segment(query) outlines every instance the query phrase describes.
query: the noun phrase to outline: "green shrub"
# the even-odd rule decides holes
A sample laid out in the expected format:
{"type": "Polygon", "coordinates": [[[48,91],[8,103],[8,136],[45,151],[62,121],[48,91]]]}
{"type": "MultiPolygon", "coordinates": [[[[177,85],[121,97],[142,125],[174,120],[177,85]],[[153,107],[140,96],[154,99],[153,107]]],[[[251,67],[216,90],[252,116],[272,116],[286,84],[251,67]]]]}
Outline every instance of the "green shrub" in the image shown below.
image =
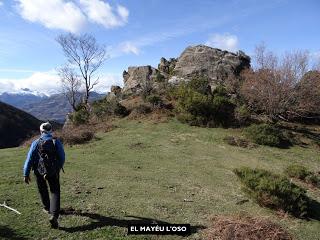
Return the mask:
{"type": "Polygon", "coordinates": [[[209,83],[208,79],[204,78],[193,78],[192,80],[187,83],[187,87],[201,94],[207,95],[211,94],[211,89],[210,91],[209,83]]]}
{"type": "Polygon", "coordinates": [[[76,111],[69,115],[69,118],[73,124],[78,125],[84,124],[88,123],[90,116],[90,115],[89,111],[85,108],[80,108],[80,109],[76,111]]]}
{"type": "Polygon", "coordinates": [[[177,104],[176,109],[178,113],[178,120],[188,123],[191,125],[212,127],[221,126],[225,127],[231,125],[232,125],[234,117],[234,105],[228,98],[224,96],[207,94],[203,94],[201,88],[203,83],[195,82],[191,84],[183,84],[177,88],[174,94],[177,100],[177,104]]]}
{"type": "Polygon", "coordinates": [[[158,107],[156,106],[160,107],[163,103],[163,102],[160,96],[156,95],[150,95],[146,97],[146,101],[152,104],[153,106],[154,107],[158,107]]]}
{"type": "Polygon", "coordinates": [[[320,178],[317,174],[313,173],[311,174],[307,176],[306,175],[305,181],[310,184],[318,188],[320,188],[320,178]]]}
{"type": "Polygon", "coordinates": [[[159,83],[163,83],[165,81],[165,77],[159,72],[157,72],[155,81],[159,83]]]}
{"type": "Polygon", "coordinates": [[[218,96],[226,97],[228,95],[227,91],[225,87],[221,85],[218,85],[213,91],[213,95],[218,96]]]}
{"type": "Polygon", "coordinates": [[[277,175],[265,170],[245,168],[235,169],[234,172],[237,175],[244,186],[244,190],[253,198],[257,201],[259,205],[267,207],[274,209],[280,209],[293,215],[297,217],[306,217],[309,213],[310,200],[306,194],[306,190],[294,184],[284,177],[277,175]]]}
{"type": "Polygon", "coordinates": [[[316,187],[320,187],[320,178],[317,174],[310,171],[305,167],[301,165],[289,165],[285,170],[285,174],[290,177],[299,179],[316,187]]]}
{"type": "Polygon", "coordinates": [[[244,132],[246,136],[246,137],[253,141],[255,143],[261,145],[265,145],[269,146],[280,147],[285,140],[284,137],[279,129],[271,125],[267,124],[254,124],[244,129],[246,130],[244,132]]]}
{"type": "Polygon", "coordinates": [[[111,100],[109,101],[105,99],[103,99],[101,100],[95,101],[92,105],[92,111],[98,118],[102,118],[106,116],[110,116],[114,115],[118,116],[123,117],[128,115],[128,110],[116,100],[111,100]]]}
{"type": "Polygon", "coordinates": [[[222,126],[228,126],[233,124],[234,118],[234,112],[235,106],[227,97],[218,95],[214,95],[213,102],[213,118],[215,123],[222,126]]]}
{"type": "Polygon", "coordinates": [[[301,165],[289,165],[285,170],[285,174],[290,177],[296,178],[302,180],[303,180],[308,176],[312,174],[311,172],[307,170],[307,168],[301,165]]]}
{"type": "Polygon", "coordinates": [[[144,104],[139,104],[141,105],[138,105],[135,109],[136,112],[140,114],[147,114],[153,111],[152,110],[149,106],[148,106],[144,104]]]}
{"type": "Polygon", "coordinates": [[[251,118],[251,114],[249,110],[246,105],[243,105],[236,107],[235,112],[235,118],[239,125],[243,126],[248,124],[249,123],[251,118]]]}

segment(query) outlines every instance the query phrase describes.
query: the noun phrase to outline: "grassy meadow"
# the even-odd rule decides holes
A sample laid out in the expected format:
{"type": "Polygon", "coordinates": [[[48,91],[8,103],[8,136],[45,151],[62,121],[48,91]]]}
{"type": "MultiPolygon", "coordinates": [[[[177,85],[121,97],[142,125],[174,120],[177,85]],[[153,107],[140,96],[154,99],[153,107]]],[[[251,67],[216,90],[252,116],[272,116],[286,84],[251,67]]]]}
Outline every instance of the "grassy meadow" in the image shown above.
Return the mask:
{"type": "MultiPolygon", "coordinates": [[[[281,225],[297,239],[320,239],[320,220],[303,220],[281,215],[272,210],[261,207],[246,196],[241,189],[241,185],[232,170],[237,167],[246,166],[270,170],[275,173],[282,173],[287,166],[293,163],[302,164],[315,171],[320,169],[320,159],[319,150],[309,147],[304,148],[296,146],[285,149],[259,146],[255,148],[242,148],[228,145],[223,140],[225,136],[242,134],[239,129],[205,128],[193,127],[171,120],[167,123],[155,124],[151,122],[129,121],[124,119],[116,122],[116,128],[110,132],[97,134],[97,138],[89,143],[65,148],[66,154],[65,173],[61,173],[61,208],[70,210],[60,217],[60,230],[53,230],[48,227],[48,217],[42,212],[34,177],[30,185],[25,185],[22,180],[22,169],[28,148],[0,149],[0,202],[6,201],[8,205],[19,210],[22,214],[18,215],[2,207],[0,209],[0,239],[174,239],[204,239],[202,229],[210,224],[210,217],[217,215],[228,215],[244,214],[265,217],[281,225]],[[127,224],[131,221],[138,223],[146,222],[189,223],[193,226],[194,233],[186,238],[178,236],[127,236],[127,224]]],[[[320,189],[309,189],[307,194],[320,203],[320,189]]]]}

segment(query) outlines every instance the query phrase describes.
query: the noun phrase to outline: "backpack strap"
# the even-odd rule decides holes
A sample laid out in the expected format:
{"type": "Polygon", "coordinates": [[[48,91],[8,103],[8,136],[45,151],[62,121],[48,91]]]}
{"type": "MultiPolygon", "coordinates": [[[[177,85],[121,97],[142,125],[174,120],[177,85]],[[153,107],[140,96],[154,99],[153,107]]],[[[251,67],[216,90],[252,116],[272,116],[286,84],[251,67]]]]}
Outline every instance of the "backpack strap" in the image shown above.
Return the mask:
{"type": "MultiPolygon", "coordinates": [[[[56,150],[56,158],[59,159],[58,152],[56,146],[56,142],[57,138],[52,138],[52,140],[56,150]]],[[[61,169],[63,172],[64,173],[65,173],[64,168],[63,170],[63,166],[61,169]]]]}

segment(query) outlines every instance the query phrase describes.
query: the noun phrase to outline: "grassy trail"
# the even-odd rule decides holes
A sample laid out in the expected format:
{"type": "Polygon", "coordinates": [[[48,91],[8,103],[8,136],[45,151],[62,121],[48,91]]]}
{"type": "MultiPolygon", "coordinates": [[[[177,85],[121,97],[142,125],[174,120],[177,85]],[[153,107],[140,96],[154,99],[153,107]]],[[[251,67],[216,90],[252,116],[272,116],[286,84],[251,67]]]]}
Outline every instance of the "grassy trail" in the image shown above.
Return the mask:
{"type": "MultiPolygon", "coordinates": [[[[236,167],[244,166],[264,168],[280,174],[291,163],[302,163],[312,170],[320,168],[320,152],[310,148],[293,147],[289,149],[281,149],[266,147],[247,149],[230,146],[223,142],[224,136],[241,134],[237,129],[207,129],[187,126],[174,121],[158,124],[123,120],[117,123],[117,128],[110,132],[97,134],[99,138],[87,144],[66,148],[65,174],[61,173],[62,195],[62,208],[73,208],[82,214],[62,215],[60,220],[61,230],[52,230],[48,228],[47,217],[41,210],[34,179],[27,187],[22,181],[22,168],[28,148],[0,149],[0,202],[6,201],[8,205],[22,212],[20,216],[0,207],[0,239],[11,235],[12,239],[40,239],[183,239],[177,236],[142,236],[128,237],[126,226],[129,220],[142,221],[147,218],[170,223],[189,223],[195,226],[208,226],[208,218],[213,215],[236,214],[244,212],[250,215],[267,217],[283,226],[298,239],[320,239],[320,222],[299,220],[289,217],[280,217],[273,211],[260,207],[251,200],[241,205],[236,203],[248,199],[242,192],[240,184],[232,171],[236,167]]],[[[320,202],[320,190],[308,191],[310,196],[320,202]]],[[[187,239],[201,239],[201,230],[192,235],[187,239]]]]}

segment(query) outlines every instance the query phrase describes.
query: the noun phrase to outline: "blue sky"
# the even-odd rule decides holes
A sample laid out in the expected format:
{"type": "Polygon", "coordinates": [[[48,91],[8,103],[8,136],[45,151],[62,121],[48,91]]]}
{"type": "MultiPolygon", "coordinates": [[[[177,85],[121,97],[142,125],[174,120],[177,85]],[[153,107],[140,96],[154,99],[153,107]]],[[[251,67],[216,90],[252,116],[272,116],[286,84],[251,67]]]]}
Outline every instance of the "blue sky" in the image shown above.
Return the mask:
{"type": "Polygon", "coordinates": [[[216,1],[212,0],[82,0],[0,0],[0,93],[16,91],[27,87],[47,94],[57,91],[59,87],[59,80],[56,74],[55,69],[64,63],[65,59],[61,50],[55,39],[61,33],[72,32],[76,34],[89,33],[95,36],[99,43],[105,44],[108,50],[109,58],[105,63],[100,72],[102,76],[98,91],[107,91],[111,84],[122,84],[122,73],[128,66],[147,65],[157,66],[161,57],[177,57],[188,45],[204,44],[232,51],[242,50],[251,56],[256,45],[264,41],[268,48],[281,55],[286,51],[301,49],[307,50],[315,57],[320,57],[320,13],[320,1],[276,0],[267,1],[247,0],[216,1]]]}

